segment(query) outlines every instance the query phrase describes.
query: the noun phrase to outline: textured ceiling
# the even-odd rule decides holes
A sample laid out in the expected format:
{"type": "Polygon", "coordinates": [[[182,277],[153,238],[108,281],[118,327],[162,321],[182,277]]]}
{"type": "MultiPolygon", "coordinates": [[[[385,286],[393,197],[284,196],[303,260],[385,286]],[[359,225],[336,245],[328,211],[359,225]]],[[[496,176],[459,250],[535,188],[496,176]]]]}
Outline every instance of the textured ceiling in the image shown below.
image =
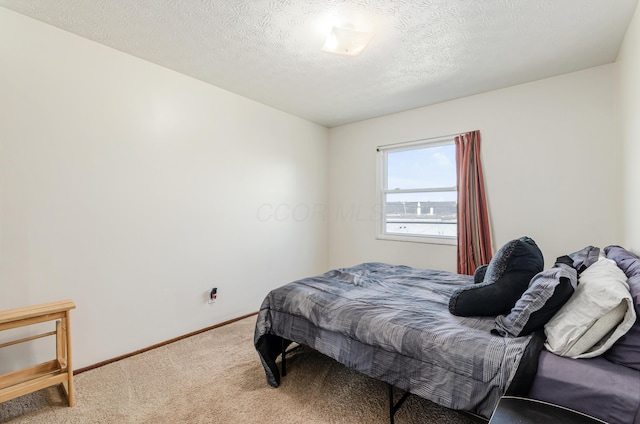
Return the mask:
{"type": "Polygon", "coordinates": [[[0,0],[0,5],[60,28],[328,127],[339,125],[613,62],[639,0],[252,0],[0,0]],[[365,51],[358,57],[333,55],[320,51],[333,24],[351,24],[358,30],[375,30],[376,34],[365,51]]]}

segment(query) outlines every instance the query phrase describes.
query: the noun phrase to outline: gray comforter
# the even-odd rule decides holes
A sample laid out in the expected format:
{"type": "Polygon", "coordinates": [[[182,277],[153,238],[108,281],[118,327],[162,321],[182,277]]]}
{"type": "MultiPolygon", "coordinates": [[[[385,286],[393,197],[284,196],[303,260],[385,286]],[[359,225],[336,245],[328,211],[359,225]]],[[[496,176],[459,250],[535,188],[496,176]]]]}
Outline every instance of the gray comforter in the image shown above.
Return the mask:
{"type": "Polygon", "coordinates": [[[459,286],[473,283],[472,277],[442,271],[428,270],[377,263],[366,263],[354,267],[335,270],[288,284],[270,292],[263,302],[257,319],[254,342],[265,370],[268,383],[277,387],[281,378],[275,360],[282,348],[282,340],[301,343],[329,356],[349,367],[452,409],[466,410],[489,418],[498,399],[508,390],[532,337],[504,338],[489,334],[494,325],[494,318],[468,318],[453,316],[448,310],[449,297],[459,286]]]}

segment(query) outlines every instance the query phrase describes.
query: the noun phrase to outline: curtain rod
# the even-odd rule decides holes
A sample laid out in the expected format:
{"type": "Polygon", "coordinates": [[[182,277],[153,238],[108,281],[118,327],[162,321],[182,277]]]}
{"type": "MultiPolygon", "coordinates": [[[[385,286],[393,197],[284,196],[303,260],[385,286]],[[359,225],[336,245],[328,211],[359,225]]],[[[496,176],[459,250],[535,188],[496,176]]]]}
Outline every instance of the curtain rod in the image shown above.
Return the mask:
{"type": "Polygon", "coordinates": [[[388,149],[395,147],[408,146],[412,144],[415,144],[427,142],[436,142],[436,141],[448,139],[452,137],[458,136],[472,132],[477,130],[470,131],[466,131],[440,136],[414,140],[396,143],[381,145],[377,146],[376,149],[378,151],[388,149]]]}

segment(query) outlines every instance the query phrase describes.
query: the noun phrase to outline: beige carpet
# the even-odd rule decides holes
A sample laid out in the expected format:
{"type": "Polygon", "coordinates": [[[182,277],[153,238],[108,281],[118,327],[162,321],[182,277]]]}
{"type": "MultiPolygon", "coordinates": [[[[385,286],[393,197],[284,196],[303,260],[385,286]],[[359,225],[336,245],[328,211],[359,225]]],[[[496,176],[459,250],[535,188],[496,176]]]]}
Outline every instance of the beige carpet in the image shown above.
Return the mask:
{"type": "MultiPolygon", "coordinates": [[[[23,423],[256,423],[264,424],[341,423],[388,424],[387,388],[385,384],[350,370],[325,356],[304,348],[293,354],[288,362],[288,374],[277,389],[267,384],[262,366],[252,343],[255,316],[233,323],[75,376],[76,394],[76,407],[68,408],[60,387],[53,387],[0,404],[0,422],[23,423]]],[[[473,417],[443,408],[412,394],[396,415],[396,424],[469,424],[479,422],[473,417]]]]}

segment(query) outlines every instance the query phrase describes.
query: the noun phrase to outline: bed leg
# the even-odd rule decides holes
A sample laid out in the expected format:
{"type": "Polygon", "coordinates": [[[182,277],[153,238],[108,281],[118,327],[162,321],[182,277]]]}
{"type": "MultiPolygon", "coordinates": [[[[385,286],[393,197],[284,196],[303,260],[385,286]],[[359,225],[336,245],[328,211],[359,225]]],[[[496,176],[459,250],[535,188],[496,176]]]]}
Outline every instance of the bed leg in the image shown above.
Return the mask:
{"type": "Polygon", "coordinates": [[[390,424],[394,424],[394,418],[395,414],[409,396],[410,392],[406,391],[398,401],[398,402],[394,403],[394,395],[393,391],[394,387],[390,384],[388,384],[389,404],[389,408],[390,424]]]}
{"type": "Polygon", "coordinates": [[[389,410],[390,424],[394,424],[394,417],[395,413],[394,408],[394,403],[393,398],[394,400],[393,391],[393,386],[390,384],[388,384],[389,404],[389,410]]]}
{"type": "Polygon", "coordinates": [[[282,338],[281,347],[282,347],[281,352],[281,357],[282,361],[281,362],[281,373],[282,377],[286,376],[286,351],[287,345],[284,338],[282,338]]]}

